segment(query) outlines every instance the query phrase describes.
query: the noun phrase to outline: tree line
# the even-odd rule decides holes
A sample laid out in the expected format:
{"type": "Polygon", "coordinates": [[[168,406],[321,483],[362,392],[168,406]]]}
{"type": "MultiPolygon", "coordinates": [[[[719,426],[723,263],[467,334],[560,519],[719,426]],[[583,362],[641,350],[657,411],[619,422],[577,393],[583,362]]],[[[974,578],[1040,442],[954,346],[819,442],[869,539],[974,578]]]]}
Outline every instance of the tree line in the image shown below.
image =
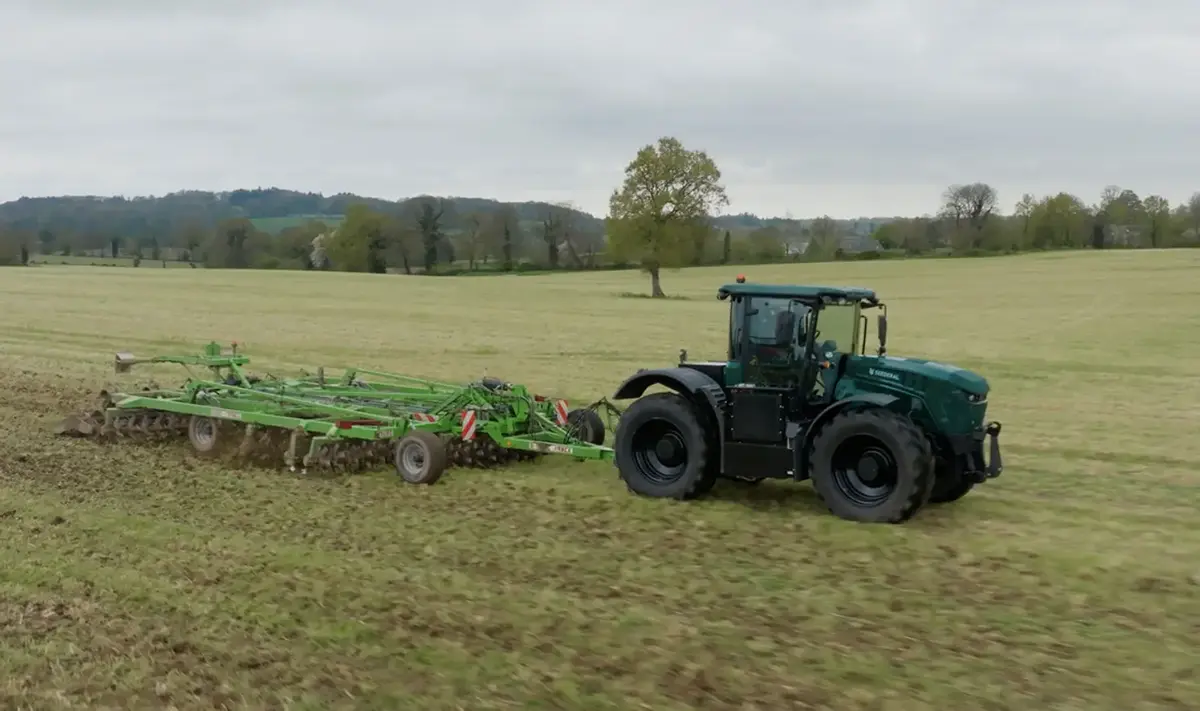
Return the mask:
{"type": "Polygon", "coordinates": [[[423,196],[394,201],[343,194],[328,196],[272,188],[215,193],[189,190],[155,198],[85,197],[25,198],[0,205],[0,263],[17,264],[54,256],[129,257],[135,262],[177,260],[213,268],[274,268],[442,274],[466,272],[640,267],[649,273],[652,295],[662,296],[661,270],[690,265],[867,259],[935,254],[984,255],[1048,249],[1200,246],[1200,192],[1177,206],[1158,195],[1141,196],[1133,190],[1110,185],[1092,205],[1067,192],[1044,196],[1024,195],[1006,212],[995,188],[982,182],[948,186],[936,214],[914,217],[843,219],[801,219],[715,214],[729,203],[718,165],[705,151],[687,149],[676,138],[666,137],[637,151],[601,220],[567,203],[507,203],[477,198],[423,196]]]}

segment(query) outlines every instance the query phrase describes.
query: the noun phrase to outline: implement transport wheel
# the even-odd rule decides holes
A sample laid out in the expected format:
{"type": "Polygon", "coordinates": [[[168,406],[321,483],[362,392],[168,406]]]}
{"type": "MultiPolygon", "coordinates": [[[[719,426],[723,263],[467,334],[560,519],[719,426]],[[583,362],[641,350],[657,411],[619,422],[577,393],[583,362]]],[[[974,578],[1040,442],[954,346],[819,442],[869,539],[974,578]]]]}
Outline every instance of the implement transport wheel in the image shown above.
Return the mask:
{"type": "Polygon", "coordinates": [[[938,504],[943,503],[951,503],[963,497],[973,489],[976,481],[964,475],[954,462],[940,456],[936,461],[935,472],[935,478],[930,499],[930,503],[938,504]]]}
{"type": "Polygon", "coordinates": [[[212,457],[217,455],[221,440],[220,424],[216,419],[195,415],[190,418],[188,426],[188,438],[197,454],[202,457],[212,457]]]}
{"type": "Polygon", "coordinates": [[[567,425],[578,433],[578,437],[583,441],[595,445],[603,445],[606,434],[605,422],[595,410],[581,408],[570,411],[567,416],[567,425]]]}
{"type": "Polygon", "coordinates": [[[436,435],[427,431],[413,430],[402,437],[396,445],[394,452],[394,462],[397,472],[406,482],[414,484],[434,484],[448,467],[448,458],[445,443],[436,435]]]}
{"type": "Polygon", "coordinates": [[[900,523],[912,517],[927,500],[934,471],[933,451],[921,430],[908,418],[884,409],[868,409],[839,414],[821,428],[814,438],[810,459],[810,477],[816,490],[832,513],[842,518],[859,522],[900,523]]]}
{"type": "Polygon", "coordinates": [[[709,438],[694,405],[687,399],[675,393],[661,393],[646,396],[636,401],[623,414],[618,424],[615,437],[615,462],[622,478],[630,490],[641,495],[661,498],[690,499],[709,492],[715,479],[715,469],[709,465],[709,438]]]}

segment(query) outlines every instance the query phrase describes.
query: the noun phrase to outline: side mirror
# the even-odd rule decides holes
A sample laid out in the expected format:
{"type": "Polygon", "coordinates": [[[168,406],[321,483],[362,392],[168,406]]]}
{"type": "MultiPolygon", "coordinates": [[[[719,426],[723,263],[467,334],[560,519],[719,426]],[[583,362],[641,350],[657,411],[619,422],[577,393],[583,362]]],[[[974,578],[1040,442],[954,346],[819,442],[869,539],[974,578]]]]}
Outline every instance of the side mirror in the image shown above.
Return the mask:
{"type": "Polygon", "coordinates": [[[879,341],[879,354],[883,356],[886,352],[887,332],[887,318],[886,314],[881,314],[878,318],[877,324],[879,341]]]}
{"type": "Polygon", "coordinates": [[[796,314],[790,311],[782,311],[776,316],[775,331],[775,345],[778,347],[788,346],[792,344],[795,331],[796,321],[796,314]]]}

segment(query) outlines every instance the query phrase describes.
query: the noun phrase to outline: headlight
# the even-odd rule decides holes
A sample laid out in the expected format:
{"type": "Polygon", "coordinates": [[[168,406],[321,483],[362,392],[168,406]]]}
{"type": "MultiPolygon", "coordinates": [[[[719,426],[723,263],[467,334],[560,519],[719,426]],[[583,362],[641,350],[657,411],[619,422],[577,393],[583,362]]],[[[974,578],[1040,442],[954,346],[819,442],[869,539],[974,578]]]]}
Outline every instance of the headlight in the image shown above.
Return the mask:
{"type": "Polygon", "coordinates": [[[974,404],[984,403],[987,399],[987,394],[977,394],[966,392],[965,394],[968,401],[974,404]]]}

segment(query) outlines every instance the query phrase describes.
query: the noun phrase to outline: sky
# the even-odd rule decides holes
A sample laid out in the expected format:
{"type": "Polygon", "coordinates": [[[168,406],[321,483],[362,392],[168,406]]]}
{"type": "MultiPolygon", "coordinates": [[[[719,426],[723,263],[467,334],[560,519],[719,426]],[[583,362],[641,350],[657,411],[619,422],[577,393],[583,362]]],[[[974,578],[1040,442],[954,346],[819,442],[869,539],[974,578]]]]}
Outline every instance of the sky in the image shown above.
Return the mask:
{"type": "Polygon", "coordinates": [[[731,203],[722,212],[794,217],[915,215],[935,212],[948,184],[982,181],[995,186],[1006,212],[1025,193],[1072,192],[1091,204],[1110,183],[1181,202],[1200,188],[1200,4],[1192,0],[739,0],[443,0],[427,3],[387,0],[0,0],[0,200],[59,194],[148,195],[174,191],[274,187],[395,199],[424,194],[570,202],[600,216],[636,150],[667,134],[711,155],[721,170],[731,203]]]}

